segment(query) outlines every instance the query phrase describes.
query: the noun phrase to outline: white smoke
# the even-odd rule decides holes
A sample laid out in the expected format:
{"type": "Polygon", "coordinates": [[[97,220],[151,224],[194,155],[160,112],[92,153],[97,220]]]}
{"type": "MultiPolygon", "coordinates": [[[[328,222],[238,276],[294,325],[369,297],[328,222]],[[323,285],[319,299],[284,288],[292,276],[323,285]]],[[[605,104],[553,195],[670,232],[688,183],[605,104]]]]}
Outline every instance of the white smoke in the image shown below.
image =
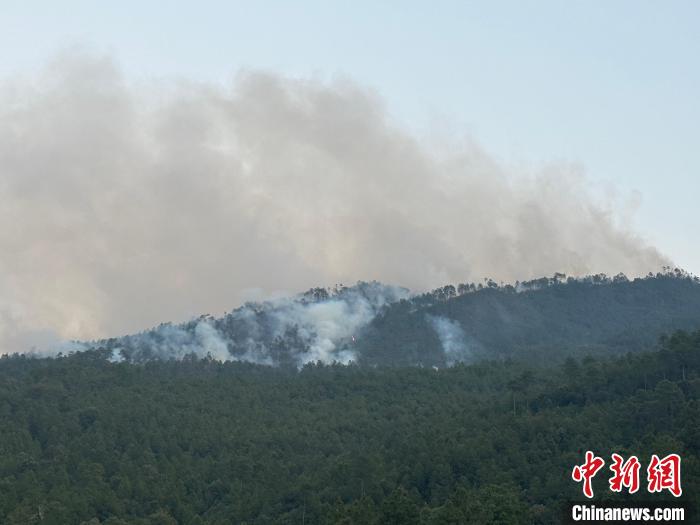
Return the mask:
{"type": "Polygon", "coordinates": [[[445,356],[445,360],[448,366],[452,366],[460,362],[469,362],[474,356],[472,351],[467,344],[465,334],[460,324],[456,321],[440,316],[427,315],[427,320],[439,338],[445,356]]]}
{"type": "MultiPolygon", "coordinates": [[[[231,359],[226,341],[212,325],[209,320],[199,320],[190,331],[183,327],[166,324],[162,325],[150,331],[124,337],[119,339],[119,346],[113,349],[108,359],[113,362],[120,362],[126,358],[132,359],[141,358],[145,359],[180,360],[189,355],[193,355],[199,358],[209,358],[220,361],[226,361],[231,359]]],[[[88,346],[96,347],[100,343],[88,346]]]]}
{"type": "MultiPolygon", "coordinates": [[[[112,349],[109,360],[119,362],[125,358],[134,361],[153,359],[171,359],[180,360],[190,355],[224,361],[232,360],[268,365],[278,365],[282,361],[301,367],[308,363],[336,363],[347,364],[357,359],[355,347],[356,338],[384,306],[409,296],[406,289],[373,283],[361,283],[355,287],[342,289],[319,298],[300,297],[273,300],[262,304],[248,304],[219,319],[207,318],[176,326],[166,324],[149,331],[120,338],[111,343],[112,349]],[[281,354],[274,351],[274,345],[280,346],[281,354]]],[[[110,346],[109,340],[92,343],[91,348],[110,346]]]]}
{"type": "MultiPolygon", "coordinates": [[[[394,124],[377,95],[344,79],[328,83],[282,78],[274,74],[245,72],[230,87],[172,82],[138,88],[127,83],[111,59],[66,55],[52,63],[44,73],[29,81],[9,80],[0,87],[0,352],[25,351],[41,333],[61,339],[86,339],[131,332],[164,320],[182,320],[207,311],[221,312],[243,301],[246,288],[259,287],[266,293],[362,279],[397,282],[416,290],[488,277],[509,282],[562,272],[572,275],[603,272],[635,275],[658,269],[667,260],[626,229],[625,218],[591,196],[590,185],[578,169],[563,164],[528,174],[504,167],[469,140],[434,148],[394,124]]],[[[307,313],[318,320],[309,360],[336,352],[331,342],[349,332],[329,319],[364,314],[331,304],[307,313]]],[[[220,356],[223,347],[209,340],[205,327],[193,346],[220,356]]]]}
{"type": "Polygon", "coordinates": [[[373,319],[381,308],[387,304],[408,296],[408,291],[397,287],[375,286],[369,290],[375,292],[370,295],[362,294],[352,291],[325,301],[310,303],[303,303],[296,301],[277,302],[273,311],[273,316],[276,322],[275,335],[282,336],[290,327],[297,327],[299,336],[308,343],[308,350],[298,355],[297,360],[299,365],[318,361],[326,363],[336,362],[347,364],[357,358],[356,352],[351,348],[339,348],[338,343],[345,342],[352,345],[355,335],[373,319]]]}
{"type": "Polygon", "coordinates": [[[119,348],[114,348],[116,349],[113,349],[110,355],[107,359],[109,362],[114,363],[120,363],[124,361],[125,359],[119,348]]]}

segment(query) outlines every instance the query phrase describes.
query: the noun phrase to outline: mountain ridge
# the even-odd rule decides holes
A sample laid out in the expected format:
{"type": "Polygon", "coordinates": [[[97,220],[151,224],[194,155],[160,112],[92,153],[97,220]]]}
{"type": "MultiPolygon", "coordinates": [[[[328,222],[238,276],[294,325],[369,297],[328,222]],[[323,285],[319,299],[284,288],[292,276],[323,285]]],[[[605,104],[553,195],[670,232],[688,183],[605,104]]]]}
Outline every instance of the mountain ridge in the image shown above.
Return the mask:
{"type": "Polygon", "coordinates": [[[411,295],[407,289],[375,282],[359,282],[352,287],[315,288],[291,298],[245,304],[219,317],[204,315],[182,324],[165,323],[136,334],[90,342],[81,343],[81,349],[100,352],[113,361],[144,362],[153,359],[211,358],[277,366],[301,367],[311,362],[400,366],[447,366],[487,359],[524,359],[545,363],[580,354],[605,355],[653,348],[659,334],[676,330],[700,328],[700,279],[681,270],[665,269],[664,273],[651,274],[631,280],[620,274],[611,278],[601,274],[575,278],[562,274],[513,284],[498,284],[488,278],[478,284],[448,285],[423,294],[411,295]]]}

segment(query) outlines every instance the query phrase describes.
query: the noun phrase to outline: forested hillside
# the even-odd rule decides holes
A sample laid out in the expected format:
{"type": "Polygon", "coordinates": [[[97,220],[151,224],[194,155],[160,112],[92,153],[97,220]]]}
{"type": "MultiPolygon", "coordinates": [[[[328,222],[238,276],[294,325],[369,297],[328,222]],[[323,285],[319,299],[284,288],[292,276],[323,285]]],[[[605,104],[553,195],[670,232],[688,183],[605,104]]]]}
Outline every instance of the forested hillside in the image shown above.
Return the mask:
{"type": "Polygon", "coordinates": [[[482,360],[510,358],[543,364],[561,362],[568,356],[594,355],[605,356],[652,349],[660,333],[681,329],[700,329],[700,280],[679,270],[670,271],[631,280],[621,275],[611,278],[601,275],[573,279],[562,275],[509,285],[501,285],[489,280],[479,284],[450,285],[422,295],[411,295],[408,290],[379,283],[359,283],[351,287],[338,286],[331,290],[317,288],[295,297],[259,303],[248,303],[220,317],[206,315],[181,325],[165,324],[138,334],[83,344],[77,348],[99,349],[105,357],[115,361],[143,362],[154,359],[181,359],[188,355],[296,368],[312,363],[355,363],[390,366],[418,365],[443,367],[482,360]]]}
{"type": "Polygon", "coordinates": [[[659,333],[682,329],[700,329],[700,285],[697,279],[679,271],[630,280],[622,276],[611,278],[601,275],[579,279],[567,278],[561,274],[529,282],[501,286],[489,280],[484,287],[461,289],[449,286],[421,296],[393,303],[373,319],[360,342],[362,359],[366,362],[384,364],[418,364],[444,366],[449,360],[451,349],[459,361],[472,362],[481,359],[506,358],[522,359],[543,364],[564,360],[567,356],[596,355],[605,356],[650,349],[656,342],[659,333]]]}
{"type": "MultiPolygon", "coordinates": [[[[187,357],[180,361],[151,361],[144,364],[112,363],[93,350],[58,359],[34,359],[16,356],[0,358],[0,523],[205,524],[333,523],[354,524],[557,523],[561,517],[560,504],[567,499],[582,499],[581,488],[571,480],[571,470],[589,448],[601,456],[637,454],[645,466],[651,454],[679,453],[683,459],[683,501],[698,500],[700,488],[700,332],[663,338],[660,349],[601,360],[596,358],[569,359],[556,368],[531,367],[522,361],[504,359],[437,370],[430,368],[305,365],[301,370],[187,357]]],[[[647,301],[656,289],[669,302],[666,286],[683,286],[678,282],[652,281],[588,292],[592,301],[604,293],[633,309],[631,299],[617,296],[632,289],[647,301]]],[[[557,304],[562,294],[585,293],[585,288],[566,287],[519,299],[527,304],[557,304]]],[[[469,312],[471,296],[432,307],[445,314],[469,312]]],[[[595,479],[596,501],[609,496],[606,472],[595,479]]],[[[497,297],[508,305],[505,292],[485,292],[482,297],[497,297]]],[[[580,307],[583,313],[602,301],[580,307]]],[[[644,493],[630,498],[655,499],[644,493]]]]}

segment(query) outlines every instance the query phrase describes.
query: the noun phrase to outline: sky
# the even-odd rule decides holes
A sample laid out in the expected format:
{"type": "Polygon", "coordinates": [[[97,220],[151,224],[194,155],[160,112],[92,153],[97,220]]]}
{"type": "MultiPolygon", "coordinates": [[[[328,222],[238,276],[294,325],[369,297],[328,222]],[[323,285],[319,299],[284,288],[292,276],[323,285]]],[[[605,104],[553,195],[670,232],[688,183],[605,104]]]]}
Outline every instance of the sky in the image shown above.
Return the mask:
{"type": "Polygon", "coordinates": [[[693,235],[700,227],[696,201],[700,191],[700,97],[700,32],[700,5],[696,2],[498,2],[232,2],[123,2],[76,2],[0,1],[0,81],[36,77],[61,53],[83,51],[112,59],[121,79],[132,86],[151,86],[163,80],[222,87],[235,83],[241,72],[266,72],[290,79],[310,79],[323,85],[354,84],[376,97],[392,124],[415,136],[440,135],[475,140],[494,161],[517,170],[539,170],[560,162],[583,172],[598,199],[610,202],[635,233],[673,263],[695,273],[700,273],[700,246],[693,235]]]}
{"type": "Polygon", "coordinates": [[[239,68],[267,69],[294,76],[347,76],[378,91],[387,101],[392,115],[419,130],[438,121],[474,136],[492,153],[505,160],[536,163],[562,159],[581,163],[592,179],[612,183],[623,193],[639,192],[641,201],[637,219],[640,230],[679,265],[700,272],[700,247],[691,237],[700,227],[700,214],[694,212],[696,196],[700,194],[700,63],[700,5],[696,2],[605,1],[591,2],[229,2],[74,2],[35,2],[31,1],[0,2],[0,73],[4,76],[36,70],[58,51],[72,45],[86,45],[112,54],[134,80],[176,76],[226,83],[239,68]]]}

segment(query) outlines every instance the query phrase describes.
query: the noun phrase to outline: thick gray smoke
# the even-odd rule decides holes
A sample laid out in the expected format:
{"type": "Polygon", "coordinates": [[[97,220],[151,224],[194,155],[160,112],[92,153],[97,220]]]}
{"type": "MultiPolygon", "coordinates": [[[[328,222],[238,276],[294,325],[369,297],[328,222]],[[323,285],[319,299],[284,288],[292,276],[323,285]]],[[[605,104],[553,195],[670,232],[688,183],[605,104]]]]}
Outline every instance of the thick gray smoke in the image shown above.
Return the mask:
{"type": "MultiPolygon", "coordinates": [[[[230,87],[178,82],[136,87],[126,81],[110,59],[64,56],[35,78],[7,81],[0,88],[0,353],[19,350],[56,339],[84,339],[131,332],[166,320],[183,320],[203,312],[221,312],[246,300],[275,293],[361,279],[399,283],[417,290],[490,276],[497,280],[528,279],[561,271],[571,275],[600,272],[638,274],[657,269],[667,261],[626,229],[624,218],[591,197],[587,181],[576,169],[561,165],[530,174],[507,169],[471,142],[441,145],[420,140],[393,123],[377,95],[348,81],[291,80],[267,73],[241,72],[230,87]]],[[[323,342],[313,352],[325,353],[323,342]]]]}

